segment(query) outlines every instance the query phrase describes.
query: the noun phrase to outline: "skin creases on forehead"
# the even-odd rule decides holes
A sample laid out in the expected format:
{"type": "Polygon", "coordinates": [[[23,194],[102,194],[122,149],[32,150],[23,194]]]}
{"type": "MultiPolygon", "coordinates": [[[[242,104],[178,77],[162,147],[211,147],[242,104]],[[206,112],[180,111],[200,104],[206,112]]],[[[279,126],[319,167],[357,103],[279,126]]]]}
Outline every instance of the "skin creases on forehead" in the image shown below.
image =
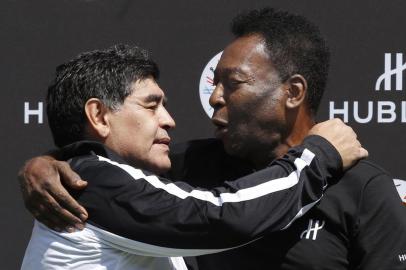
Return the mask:
{"type": "Polygon", "coordinates": [[[137,80],[132,86],[133,90],[131,95],[128,97],[134,101],[137,101],[141,103],[141,105],[158,104],[163,103],[165,106],[167,99],[163,91],[152,77],[147,78],[142,80],[137,80]]]}
{"type": "Polygon", "coordinates": [[[233,41],[225,50],[217,66],[215,73],[215,77],[219,77],[234,76],[239,77],[244,80],[252,81],[259,77],[268,76],[271,74],[275,75],[276,71],[272,66],[266,45],[263,38],[259,35],[250,35],[248,36],[240,37],[233,41]]]}

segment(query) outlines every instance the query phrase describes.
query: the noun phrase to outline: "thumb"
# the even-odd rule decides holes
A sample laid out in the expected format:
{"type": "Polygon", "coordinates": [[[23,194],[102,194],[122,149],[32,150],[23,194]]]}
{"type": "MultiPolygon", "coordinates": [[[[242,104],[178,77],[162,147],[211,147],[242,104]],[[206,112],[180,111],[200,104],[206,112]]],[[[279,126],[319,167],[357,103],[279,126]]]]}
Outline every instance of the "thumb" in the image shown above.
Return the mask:
{"type": "Polygon", "coordinates": [[[77,189],[82,189],[86,187],[87,186],[87,182],[80,178],[80,177],[77,173],[72,170],[67,162],[61,161],[56,161],[56,162],[55,166],[60,176],[60,178],[62,183],[70,188],[77,189]]]}

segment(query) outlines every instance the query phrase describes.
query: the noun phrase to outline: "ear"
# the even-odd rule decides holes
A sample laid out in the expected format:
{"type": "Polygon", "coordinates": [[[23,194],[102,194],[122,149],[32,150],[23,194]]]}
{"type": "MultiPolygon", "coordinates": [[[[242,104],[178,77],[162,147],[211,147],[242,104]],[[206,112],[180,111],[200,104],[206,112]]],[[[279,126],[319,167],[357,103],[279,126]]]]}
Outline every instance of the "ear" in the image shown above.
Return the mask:
{"type": "Polygon", "coordinates": [[[104,104],[100,99],[95,98],[91,98],[86,102],[85,107],[85,111],[88,123],[90,135],[95,136],[99,138],[106,139],[110,132],[110,125],[108,119],[108,114],[110,111],[104,104]]]}
{"type": "Polygon", "coordinates": [[[306,96],[307,90],[307,82],[305,78],[301,75],[300,74],[296,74],[292,76],[286,81],[286,86],[288,87],[287,92],[288,98],[287,96],[286,104],[287,108],[292,109],[299,107],[304,101],[306,96]]]}

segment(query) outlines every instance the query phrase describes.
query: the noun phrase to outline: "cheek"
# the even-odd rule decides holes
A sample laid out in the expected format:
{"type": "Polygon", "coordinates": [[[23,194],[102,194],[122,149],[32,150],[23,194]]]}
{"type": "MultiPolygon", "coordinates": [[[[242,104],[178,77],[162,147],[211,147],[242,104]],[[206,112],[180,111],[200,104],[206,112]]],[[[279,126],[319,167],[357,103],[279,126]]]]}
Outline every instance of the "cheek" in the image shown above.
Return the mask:
{"type": "Polygon", "coordinates": [[[153,142],[156,137],[158,129],[158,126],[154,120],[150,120],[152,121],[144,121],[141,123],[139,123],[138,129],[139,131],[139,135],[149,144],[153,142]]]}
{"type": "Polygon", "coordinates": [[[157,131],[157,126],[156,122],[153,117],[152,117],[146,113],[142,113],[138,112],[137,114],[132,114],[127,117],[125,121],[121,122],[119,127],[119,133],[125,136],[124,139],[121,135],[120,141],[125,143],[128,147],[127,151],[135,152],[139,159],[144,159],[148,154],[151,148],[156,137],[157,131]]]}
{"type": "Polygon", "coordinates": [[[159,147],[159,145],[154,144],[154,140],[159,139],[159,123],[157,118],[153,116],[149,115],[149,117],[143,118],[143,121],[139,121],[138,131],[139,133],[139,142],[144,152],[142,158],[150,159],[154,159],[154,155],[160,154],[162,147],[159,147]]]}
{"type": "Polygon", "coordinates": [[[253,100],[243,96],[234,96],[236,97],[231,97],[227,107],[228,116],[229,124],[231,129],[240,130],[240,132],[246,129],[256,120],[258,108],[258,104],[253,100]]]}
{"type": "Polygon", "coordinates": [[[125,126],[131,126],[136,132],[135,136],[139,136],[143,138],[144,140],[153,139],[156,132],[158,126],[156,118],[153,113],[149,112],[150,111],[143,109],[141,109],[131,113],[127,118],[127,122],[125,126]]]}

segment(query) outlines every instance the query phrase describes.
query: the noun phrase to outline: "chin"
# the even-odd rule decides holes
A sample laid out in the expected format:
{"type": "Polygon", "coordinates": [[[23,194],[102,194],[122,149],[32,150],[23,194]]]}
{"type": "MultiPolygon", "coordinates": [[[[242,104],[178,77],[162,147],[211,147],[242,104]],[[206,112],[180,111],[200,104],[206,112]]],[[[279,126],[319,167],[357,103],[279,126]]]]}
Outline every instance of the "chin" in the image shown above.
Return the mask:
{"type": "Polygon", "coordinates": [[[148,166],[150,171],[156,174],[163,174],[170,170],[171,168],[171,162],[168,157],[167,160],[163,160],[159,162],[155,162],[151,164],[148,166]]]}
{"type": "Polygon", "coordinates": [[[236,138],[232,138],[224,139],[223,137],[223,142],[224,148],[227,154],[233,156],[242,158],[245,156],[243,152],[243,144],[239,142],[240,141],[236,138]]]}

